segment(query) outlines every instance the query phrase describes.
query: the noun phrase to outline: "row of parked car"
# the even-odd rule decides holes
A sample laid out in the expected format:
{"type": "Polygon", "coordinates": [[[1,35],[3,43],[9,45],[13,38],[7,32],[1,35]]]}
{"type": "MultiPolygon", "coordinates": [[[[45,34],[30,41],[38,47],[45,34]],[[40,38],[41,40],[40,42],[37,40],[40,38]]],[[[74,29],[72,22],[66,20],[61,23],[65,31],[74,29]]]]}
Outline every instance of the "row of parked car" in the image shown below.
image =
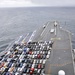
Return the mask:
{"type": "Polygon", "coordinates": [[[3,55],[1,56],[0,57],[0,75],[43,75],[45,73],[44,68],[45,70],[45,65],[46,61],[50,58],[51,50],[53,42],[49,41],[51,42],[28,42],[30,43],[23,45],[25,44],[14,44],[12,48],[7,52],[3,55]]]}

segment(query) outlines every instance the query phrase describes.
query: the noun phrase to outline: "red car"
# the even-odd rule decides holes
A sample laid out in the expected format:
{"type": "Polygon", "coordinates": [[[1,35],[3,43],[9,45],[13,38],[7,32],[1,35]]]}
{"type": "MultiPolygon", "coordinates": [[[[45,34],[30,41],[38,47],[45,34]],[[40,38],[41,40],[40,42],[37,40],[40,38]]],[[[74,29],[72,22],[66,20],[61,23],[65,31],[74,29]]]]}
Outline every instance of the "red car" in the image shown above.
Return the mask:
{"type": "Polygon", "coordinates": [[[41,69],[41,64],[38,64],[38,69],[41,69]]]}
{"type": "Polygon", "coordinates": [[[31,68],[30,70],[30,74],[33,74],[34,70],[34,68],[31,68]]]}

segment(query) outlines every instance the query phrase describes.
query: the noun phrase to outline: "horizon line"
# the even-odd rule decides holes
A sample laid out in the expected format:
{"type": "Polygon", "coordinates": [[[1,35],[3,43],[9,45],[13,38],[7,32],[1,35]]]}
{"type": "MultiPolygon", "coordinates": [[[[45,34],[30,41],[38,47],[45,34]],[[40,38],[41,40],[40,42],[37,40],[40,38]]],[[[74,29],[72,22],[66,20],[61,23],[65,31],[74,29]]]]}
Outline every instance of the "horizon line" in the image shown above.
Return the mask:
{"type": "Polygon", "coordinates": [[[17,6],[13,7],[14,6],[10,7],[0,7],[1,8],[30,8],[34,7],[32,8],[39,7],[75,7],[75,6],[19,6],[15,7],[17,6]]]}

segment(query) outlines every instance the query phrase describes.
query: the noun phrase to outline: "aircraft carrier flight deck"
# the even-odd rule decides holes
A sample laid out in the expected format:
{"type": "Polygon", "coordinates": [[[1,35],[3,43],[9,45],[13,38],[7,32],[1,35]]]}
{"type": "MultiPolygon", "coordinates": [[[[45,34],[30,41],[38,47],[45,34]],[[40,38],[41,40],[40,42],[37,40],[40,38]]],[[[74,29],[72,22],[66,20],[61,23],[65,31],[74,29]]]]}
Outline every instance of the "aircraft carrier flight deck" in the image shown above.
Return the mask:
{"type": "Polygon", "coordinates": [[[60,26],[59,22],[55,21],[56,22],[48,22],[44,25],[38,29],[36,30],[29,36],[29,34],[28,34],[24,37],[21,39],[20,39],[14,43],[11,47],[11,48],[6,51],[2,52],[0,55],[0,75],[75,75],[74,64],[72,50],[73,50],[71,40],[71,33],[69,31],[65,30],[62,28],[60,26]]]}

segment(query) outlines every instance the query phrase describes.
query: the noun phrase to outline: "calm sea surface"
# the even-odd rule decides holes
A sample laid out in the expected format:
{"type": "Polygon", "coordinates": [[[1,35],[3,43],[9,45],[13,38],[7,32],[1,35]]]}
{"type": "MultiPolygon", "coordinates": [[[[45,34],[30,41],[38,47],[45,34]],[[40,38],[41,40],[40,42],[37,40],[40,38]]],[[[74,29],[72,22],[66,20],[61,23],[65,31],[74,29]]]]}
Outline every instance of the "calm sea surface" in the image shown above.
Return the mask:
{"type": "Polygon", "coordinates": [[[72,39],[74,49],[75,47],[75,7],[59,7],[61,8],[57,7],[36,7],[32,8],[0,8],[0,51],[3,51],[7,46],[7,45],[18,37],[22,35],[24,35],[28,33],[28,32],[30,33],[34,30],[38,28],[40,27],[38,26],[41,26],[45,23],[49,21],[55,21],[55,20],[59,21],[61,26],[65,29],[68,29],[71,33],[72,31],[72,36],[73,34],[72,39]]]}

